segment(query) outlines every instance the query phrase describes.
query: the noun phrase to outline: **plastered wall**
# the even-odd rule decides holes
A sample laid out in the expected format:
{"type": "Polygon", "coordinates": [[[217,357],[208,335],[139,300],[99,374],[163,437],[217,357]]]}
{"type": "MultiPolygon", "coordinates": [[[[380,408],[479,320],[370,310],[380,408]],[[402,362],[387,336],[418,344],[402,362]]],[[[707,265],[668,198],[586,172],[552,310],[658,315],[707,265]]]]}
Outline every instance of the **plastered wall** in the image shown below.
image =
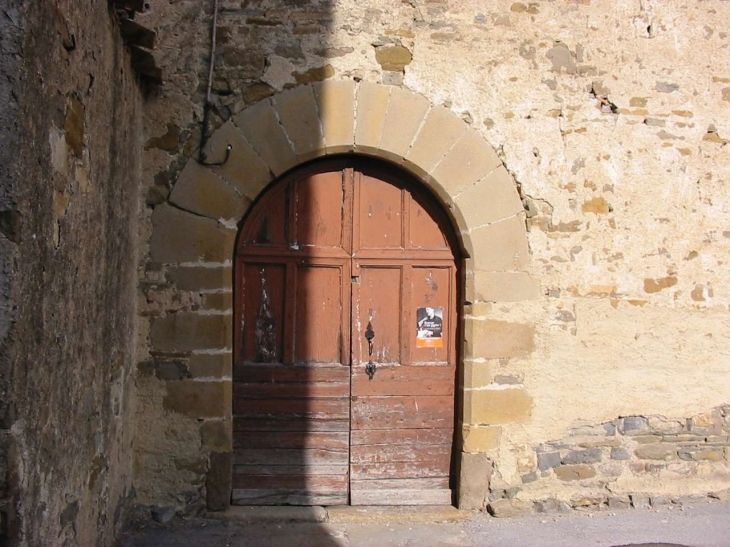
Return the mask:
{"type": "MultiPolygon", "coordinates": [[[[727,403],[730,398],[726,275],[730,234],[727,224],[730,120],[730,39],[719,22],[730,18],[727,2],[499,2],[417,1],[402,2],[221,2],[212,130],[259,101],[290,88],[325,80],[398,85],[461,118],[496,150],[522,200],[530,260],[518,277],[512,266],[486,266],[470,280],[465,311],[464,435],[459,448],[474,457],[462,482],[485,484],[472,498],[472,506],[520,511],[609,505],[607,486],[621,497],[611,503],[634,503],[630,497],[702,495],[728,489],[727,403]],[[708,459],[687,455],[687,447],[712,452],[708,459]],[[639,450],[637,437],[661,448],[639,450]],[[599,453],[568,455],[600,447],[599,453]],[[546,463],[541,453],[559,453],[546,463]]],[[[140,407],[135,468],[139,502],[150,505],[201,506],[215,453],[227,452],[225,384],[230,376],[226,326],[230,308],[230,256],[167,260],[154,250],[154,219],[189,216],[168,199],[175,183],[199,144],[211,20],[208,3],[152,1],[144,24],[159,31],[158,63],[165,70],[166,84],[146,105],[144,158],[138,386],[140,407]],[[172,337],[193,315],[200,348],[156,347],[149,324],[165,325],[172,337]]],[[[197,220],[194,234],[219,242],[236,224],[197,220]]],[[[499,235],[475,243],[472,260],[478,262],[502,242],[499,235]]],[[[485,226],[491,224],[489,195],[470,200],[472,209],[485,208],[485,226]]]]}

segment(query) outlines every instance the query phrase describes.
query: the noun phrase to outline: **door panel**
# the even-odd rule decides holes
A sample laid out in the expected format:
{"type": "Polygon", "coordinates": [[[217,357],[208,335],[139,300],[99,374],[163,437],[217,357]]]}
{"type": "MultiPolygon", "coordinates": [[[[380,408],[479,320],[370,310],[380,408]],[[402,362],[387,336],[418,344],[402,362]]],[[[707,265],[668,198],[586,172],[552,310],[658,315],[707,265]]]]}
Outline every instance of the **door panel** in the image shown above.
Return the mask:
{"type": "Polygon", "coordinates": [[[342,363],[346,357],[340,353],[342,340],[340,335],[332,335],[340,332],[343,306],[341,286],[343,282],[341,268],[306,265],[298,267],[295,298],[297,303],[295,317],[295,348],[294,359],[296,363],[342,363]]]}
{"type": "Polygon", "coordinates": [[[236,282],[233,444],[233,503],[317,505],[324,504],[447,504],[452,501],[449,486],[454,425],[456,271],[453,252],[436,219],[440,213],[420,197],[415,198],[407,184],[347,167],[320,172],[310,167],[278,184],[257,203],[243,227],[236,255],[236,282]],[[377,367],[372,379],[365,369],[371,360],[377,367]],[[373,331],[372,348],[364,334],[373,331]]]}
{"type": "MultiPolygon", "coordinates": [[[[447,485],[450,474],[454,416],[453,393],[455,368],[447,362],[447,349],[428,349],[421,362],[434,362],[436,366],[412,366],[400,364],[411,360],[407,352],[416,350],[407,338],[416,337],[416,314],[403,301],[411,303],[413,296],[408,284],[402,281],[411,267],[388,268],[355,260],[353,271],[359,273],[360,283],[353,285],[353,337],[350,463],[352,480],[350,486],[352,504],[416,504],[451,503],[451,492],[447,485]],[[441,478],[440,487],[434,481],[413,483],[389,490],[381,488],[382,484],[373,481],[383,478],[405,480],[428,478],[441,478]],[[365,336],[369,323],[374,333],[371,355],[365,336]],[[377,365],[371,380],[365,368],[370,360],[377,365]],[[408,492],[401,497],[396,494],[401,490],[408,492]],[[419,438],[420,431],[428,432],[419,438]],[[370,430],[378,433],[368,436],[370,430]]],[[[431,303],[435,305],[442,303],[431,291],[431,303]]],[[[444,281],[448,281],[448,269],[436,275],[446,274],[444,281]]]]}
{"type": "Polygon", "coordinates": [[[355,243],[356,249],[403,249],[403,202],[404,198],[402,189],[369,176],[360,175],[357,194],[359,238],[355,243]]]}
{"type": "Polygon", "coordinates": [[[344,173],[340,171],[303,177],[274,189],[271,197],[267,194],[258,205],[270,211],[252,211],[251,224],[244,226],[238,249],[237,270],[244,273],[237,286],[236,323],[239,327],[234,375],[234,450],[233,503],[252,504],[340,504],[348,502],[350,396],[349,349],[349,257],[345,251],[344,230],[350,231],[342,216],[351,208],[343,184],[344,173]]]}

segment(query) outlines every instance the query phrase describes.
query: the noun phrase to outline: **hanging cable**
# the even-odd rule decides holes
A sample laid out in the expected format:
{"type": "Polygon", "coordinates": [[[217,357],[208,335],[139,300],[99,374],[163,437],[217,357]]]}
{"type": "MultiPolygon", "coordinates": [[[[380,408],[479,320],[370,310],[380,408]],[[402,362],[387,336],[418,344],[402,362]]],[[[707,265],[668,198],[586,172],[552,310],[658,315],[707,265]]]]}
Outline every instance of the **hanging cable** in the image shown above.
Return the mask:
{"type": "Polygon", "coordinates": [[[209,122],[212,105],[211,100],[213,76],[214,74],[216,47],[219,0],[213,0],[213,16],[210,51],[210,58],[203,118],[201,140],[198,162],[203,165],[210,166],[217,166],[225,164],[229,159],[232,148],[230,144],[226,147],[226,154],[222,162],[208,163],[205,151],[205,147],[208,140],[209,122]]]}

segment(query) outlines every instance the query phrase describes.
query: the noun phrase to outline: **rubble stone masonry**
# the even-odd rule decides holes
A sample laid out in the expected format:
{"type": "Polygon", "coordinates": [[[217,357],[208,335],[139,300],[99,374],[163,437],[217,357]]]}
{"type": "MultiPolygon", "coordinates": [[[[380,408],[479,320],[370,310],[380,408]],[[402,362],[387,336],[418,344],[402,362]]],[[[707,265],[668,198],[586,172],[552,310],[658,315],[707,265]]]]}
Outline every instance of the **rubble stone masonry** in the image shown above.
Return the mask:
{"type": "Polygon", "coordinates": [[[136,289],[137,225],[141,166],[142,92],[112,10],[106,1],[88,2],[63,1],[21,2],[0,1],[0,336],[0,545],[113,545],[123,525],[126,509],[134,498],[132,481],[133,403],[137,320],[136,289]]]}

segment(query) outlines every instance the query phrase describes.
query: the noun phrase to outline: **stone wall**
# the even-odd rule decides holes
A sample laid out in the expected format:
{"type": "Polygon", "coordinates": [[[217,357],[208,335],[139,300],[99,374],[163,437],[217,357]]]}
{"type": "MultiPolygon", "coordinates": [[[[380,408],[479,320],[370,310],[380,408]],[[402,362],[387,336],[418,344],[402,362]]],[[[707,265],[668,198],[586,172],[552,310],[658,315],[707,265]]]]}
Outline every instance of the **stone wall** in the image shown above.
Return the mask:
{"type": "MultiPolygon", "coordinates": [[[[727,141],[730,130],[730,38],[717,22],[730,18],[730,3],[715,0],[699,3],[622,0],[608,6],[597,1],[530,2],[458,0],[338,2],[222,1],[212,127],[223,136],[246,108],[283,91],[323,80],[397,85],[458,116],[498,152],[525,210],[506,219],[487,213],[500,205],[488,192],[460,197],[475,222],[462,236],[471,240],[464,321],[462,449],[469,464],[462,471],[462,484],[478,484],[465,506],[486,507],[488,478],[492,479],[491,497],[509,491],[527,503],[548,498],[538,485],[547,484],[567,500],[583,491],[578,481],[563,481],[538,469],[536,450],[582,425],[612,422],[618,416],[691,417],[730,402],[728,344],[730,297],[724,283],[730,246],[727,141]],[[494,253],[518,222],[528,231],[529,255],[502,261],[494,253]],[[522,480],[534,472],[539,477],[532,486],[522,480]]],[[[144,24],[159,30],[161,45],[157,58],[168,79],[163,94],[148,102],[143,180],[147,205],[142,216],[142,242],[151,241],[151,252],[141,261],[140,426],[135,464],[141,503],[199,507],[206,497],[205,482],[218,454],[230,450],[221,432],[229,413],[230,335],[224,326],[230,307],[230,256],[210,249],[228,249],[236,228],[234,214],[216,220],[169,196],[177,180],[206,180],[219,196],[226,195],[219,179],[204,174],[180,176],[199,145],[210,21],[208,3],[153,0],[144,24]],[[194,252],[184,256],[165,255],[169,242],[193,241],[194,252]],[[155,344],[169,338],[190,341],[188,347],[155,344]],[[150,240],[155,226],[167,227],[150,240]]],[[[722,474],[695,483],[678,473],[661,477],[671,492],[694,495],[718,489],[726,479],[722,474]]],[[[256,154],[229,169],[258,173],[256,154]]],[[[644,482],[657,476],[621,463],[644,482]]],[[[674,467],[693,468],[678,452],[674,467]]],[[[621,447],[633,450],[635,441],[626,436],[621,447]]],[[[211,208],[238,202],[221,198],[211,208]]],[[[245,194],[236,215],[249,205],[245,194]]]]}
{"type": "Polygon", "coordinates": [[[17,188],[17,167],[19,148],[16,136],[18,131],[20,114],[17,100],[13,92],[19,77],[17,56],[21,49],[22,33],[22,20],[18,2],[5,1],[1,4],[0,31],[0,313],[0,544],[8,537],[14,521],[10,488],[9,460],[11,447],[10,428],[13,422],[12,387],[12,362],[10,353],[12,316],[11,282],[17,247],[16,223],[17,219],[15,192],[17,188]]]}
{"type": "Polygon", "coordinates": [[[688,418],[668,419],[662,416],[628,416],[597,425],[583,425],[571,429],[565,438],[537,445],[519,486],[492,481],[488,510],[497,517],[529,514],[533,512],[561,512],[573,509],[592,510],[658,507],[669,503],[680,504],[710,499],[730,499],[730,405],[724,405],[708,412],[688,418]]]}
{"type": "Polygon", "coordinates": [[[8,500],[1,499],[3,539],[17,545],[113,545],[122,524],[125,509],[133,495],[131,466],[134,370],[136,339],[136,252],[140,178],[142,94],[108,2],[59,1],[3,3],[0,15],[1,52],[0,65],[0,158],[3,270],[0,311],[2,329],[0,439],[2,486],[9,480],[8,500]]]}

